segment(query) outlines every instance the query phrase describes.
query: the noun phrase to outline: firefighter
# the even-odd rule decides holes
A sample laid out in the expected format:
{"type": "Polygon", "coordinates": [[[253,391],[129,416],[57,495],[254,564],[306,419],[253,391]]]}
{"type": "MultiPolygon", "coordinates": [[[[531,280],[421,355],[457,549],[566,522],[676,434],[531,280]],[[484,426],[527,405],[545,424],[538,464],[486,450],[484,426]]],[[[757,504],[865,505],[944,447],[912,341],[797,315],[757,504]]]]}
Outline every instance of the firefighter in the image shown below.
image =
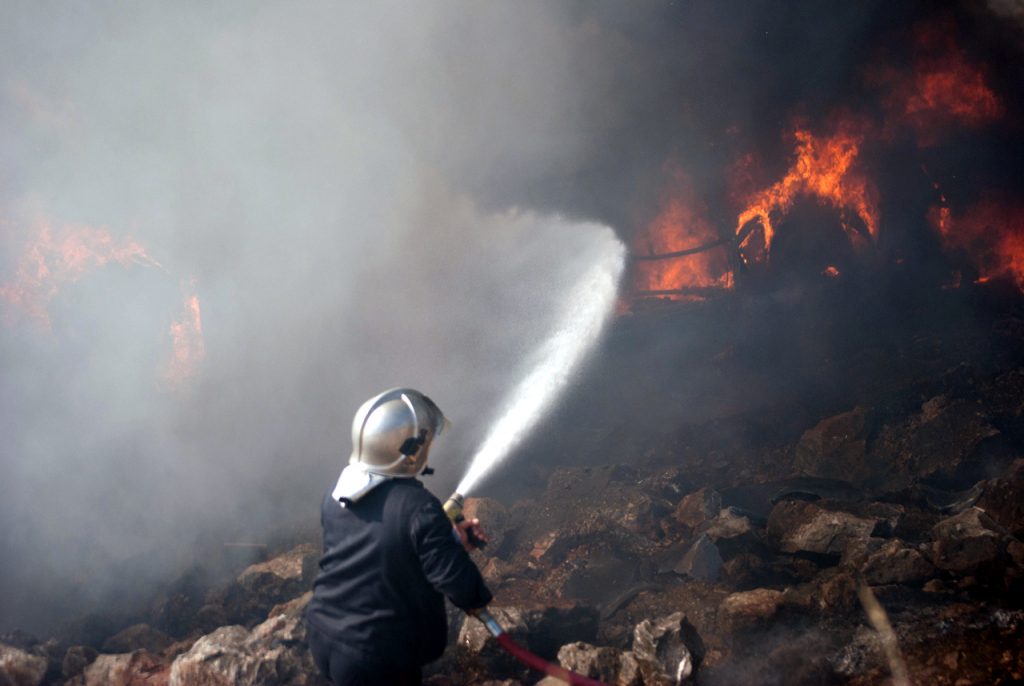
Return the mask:
{"type": "Polygon", "coordinates": [[[322,673],[336,685],[421,684],[421,666],[440,657],[446,645],[447,625],[444,597],[467,612],[487,606],[492,597],[469,553],[473,536],[487,540],[476,518],[453,525],[443,512],[441,502],[416,478],[426,471],[430,445],[448,424],[442,412],[427,396],[409,388],[388,390],[364,403],[355,415],[353,426],[353,453],[333,489],[322,502],[323,551],[311,601],[306,611],[307,636],[311,654],[322,673]]]}

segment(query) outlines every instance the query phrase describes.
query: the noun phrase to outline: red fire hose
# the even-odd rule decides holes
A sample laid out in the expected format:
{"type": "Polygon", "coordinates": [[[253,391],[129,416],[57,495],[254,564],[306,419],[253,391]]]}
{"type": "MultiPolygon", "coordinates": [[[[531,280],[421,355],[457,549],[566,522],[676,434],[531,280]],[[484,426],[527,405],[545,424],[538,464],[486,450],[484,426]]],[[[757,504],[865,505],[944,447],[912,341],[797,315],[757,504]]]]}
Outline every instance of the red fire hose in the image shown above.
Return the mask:
{"type": "Polygon", "coordinates": [[[473,616],[477,617],[505,650],[528,667],[539,672],[559,679],[573,686],[608,686],[602,682],[579,674],[553,664],[532,653],[512,639],[504,630],[493,616],[485,608],[473,612],[473,616]]]}

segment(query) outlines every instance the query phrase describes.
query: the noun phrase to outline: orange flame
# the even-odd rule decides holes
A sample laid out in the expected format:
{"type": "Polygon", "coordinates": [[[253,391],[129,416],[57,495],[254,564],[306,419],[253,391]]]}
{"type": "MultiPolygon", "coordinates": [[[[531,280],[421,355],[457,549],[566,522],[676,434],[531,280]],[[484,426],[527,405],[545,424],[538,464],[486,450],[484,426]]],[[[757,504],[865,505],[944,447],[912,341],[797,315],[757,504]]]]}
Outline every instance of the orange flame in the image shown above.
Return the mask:
{"type": "Polygon", "coordinates": [[[201,312],[198,297],[192,290],[192,284],[189,284],[185,294],[183,311],[180,318],[171,323],[169,330],[172,344],[171,355],[163,371],[162,379],[169,388],[176,390],[180,388],[198,373],[201,364],[205,358],[205,345],[202,328],[201,312]]]}
{"type": "Polygon", "coordinates": [[[822,271],[822,275],[832,278],[836,278],[839,277],[841,272],[833,265],[829,265],[822,271]]]}
{"type": "MultiPolygon", "coordinates": [[[[876,190],[866,177],[853,170],[864,136],[855,132],[851,126],[841,126],[833,136],[819,137],[804,129],[797,129],[793,135],[795,139],[794,160],[785,176],[773,185],[754,194],[738,217],[736,230],[737,234],[751,221],[758,220],[763,231],[764,255],[769,254],[775,231],[773,218],[786,215],[798,197],[809,196],[840,210],[842,225],[853,241],[860,237],[848,220],[847,212],[853,212],[863,223],[872,240],[877,237],[879,218],[876,190]]],[[[753,232],[743,240],[741,247],[746,246],[752,237],[753,232]]]]}
{"type": "Polygon", "coordinates": [[[117,240],[104,228],[66,225],[55,231],[45,220],[37,224],[35,235],[18,260],[15,282],[0,286],[0,298],[21,309],[49,330],[50,324],[48,306],[64,286],[75,283],[88,272],[112,262],[123,264],[138,264],[161,268],[134,239],[127,237],[117,240]]]}
{"type": "MultiPolygon", "coordinates": [[[[659,213],[636,238],[634,249],[637,255],[660,255],[694,248],[714,242],[720,237],[706,218],[702,206],[684,174],[678,170],[674,170],[675,181],[672,195],[664,198],[659,213]]],[[[641,292],[713,288],[731,288],[732,278],[725,247],[716,247],[698,253],[660,260],[634,262],[633,279],[634,291],[641,292]]],[[[670,299],[702,300],[701,294],[665,293],[670,299]]]]}
{"type": "Polygon", "coordinates": [[[927,215],[933,227],[939,233],[945,249],[960,251],[977,270],[979,278],[975,281],[981,283],[1000,277],[1011,277],[1020,289],[1024,290],[1024,205],[1003,200],[992,195],[983,199],[961,215],[956,215],[947,207],[933,206],[927,215]]]}
{"type": "Polygon", "coordinates": [[[893,69],[880,69],[870,78],[887,91],[882,102],[888,112],[887,129],[891,132],[894,126],[907,125],[915,131],[919,145],[927,147],[937,143],[943,131],[954,126],[974,128],[993,122],[1003,115],[1004,107],[989,85],[982,67],[971,62],[955,40],[955,24],[951,21],[938,21],[918,26],[914,38],[915,59],[913,76],[909,78],[893,69]]]}

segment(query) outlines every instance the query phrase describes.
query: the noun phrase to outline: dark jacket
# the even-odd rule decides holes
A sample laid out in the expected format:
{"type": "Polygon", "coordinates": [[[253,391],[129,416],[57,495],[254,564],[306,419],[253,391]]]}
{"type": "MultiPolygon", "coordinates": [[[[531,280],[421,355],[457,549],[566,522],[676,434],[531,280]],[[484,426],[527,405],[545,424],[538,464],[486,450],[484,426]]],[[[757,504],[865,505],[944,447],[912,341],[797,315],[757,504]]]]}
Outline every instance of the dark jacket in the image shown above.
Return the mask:
{"type": "Polygon", "coordinates": [[[327,493],[323,502],[321,516],[324,549],[312,599],[305,614],[308,622],[336,643],[336,648],[364,666],[397,669],[424,664],[440,657],[446,644],[447,621],[442,593],[461,609],[484,607],[492,598],[477,568],[455,536],[439,500],[416,479],[394,479],[380,485],[356,503],[343,507],[327,493]]]}

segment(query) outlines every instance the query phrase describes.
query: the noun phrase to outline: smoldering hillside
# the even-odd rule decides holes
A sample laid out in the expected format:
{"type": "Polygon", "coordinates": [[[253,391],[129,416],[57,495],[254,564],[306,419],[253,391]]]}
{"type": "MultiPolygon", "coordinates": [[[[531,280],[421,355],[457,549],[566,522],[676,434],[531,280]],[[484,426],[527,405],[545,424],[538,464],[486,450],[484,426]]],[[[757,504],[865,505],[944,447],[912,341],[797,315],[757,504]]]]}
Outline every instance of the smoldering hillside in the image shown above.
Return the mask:
{"type": "MultiPolygon", "coordinates": [[[[44,298],[49,328],[11,301],[3,303],[2,440],[0,626],[40,627],[101,602],[124,602],[222,543],[253,541],[314,522],[318,500],[346,456],[350,415],[364,398],[390,385],[413,385],[431,394],[454,420],[455,430],[433,455],[440,472],[431,485],[441,494],[452,487],[534,343],[550,329],[562,294],[610,236],[606,224],[626,239],[651,216],[670,158],[682,159],[721,229],[731,229],[725,168],[752,147],[782,165],[787,153],[779,133],[793,114],[820,114],[856,98],[863,81],[858,71],[876,41],[935,9],[924,3],[862,3],[839,10],[810,2],[782,9],[770,2],[456,4],[196,3],[127,8],[114,2],[83,7],[24,2],[0,9],[0,284],[15,284],[43,226],[56,235],[86,227],[138,242],[158,267],[135,261],[90,269],[44,298]],[[201,304],[204,357],[186,384],[171,390],[159,381],[172,344],[167,327],[181,315],[182,297],[194,292],[201,304]]],[[[989,30],[1009,24],[1006,15],[950,5],[948,10],[989,30]]]]}

